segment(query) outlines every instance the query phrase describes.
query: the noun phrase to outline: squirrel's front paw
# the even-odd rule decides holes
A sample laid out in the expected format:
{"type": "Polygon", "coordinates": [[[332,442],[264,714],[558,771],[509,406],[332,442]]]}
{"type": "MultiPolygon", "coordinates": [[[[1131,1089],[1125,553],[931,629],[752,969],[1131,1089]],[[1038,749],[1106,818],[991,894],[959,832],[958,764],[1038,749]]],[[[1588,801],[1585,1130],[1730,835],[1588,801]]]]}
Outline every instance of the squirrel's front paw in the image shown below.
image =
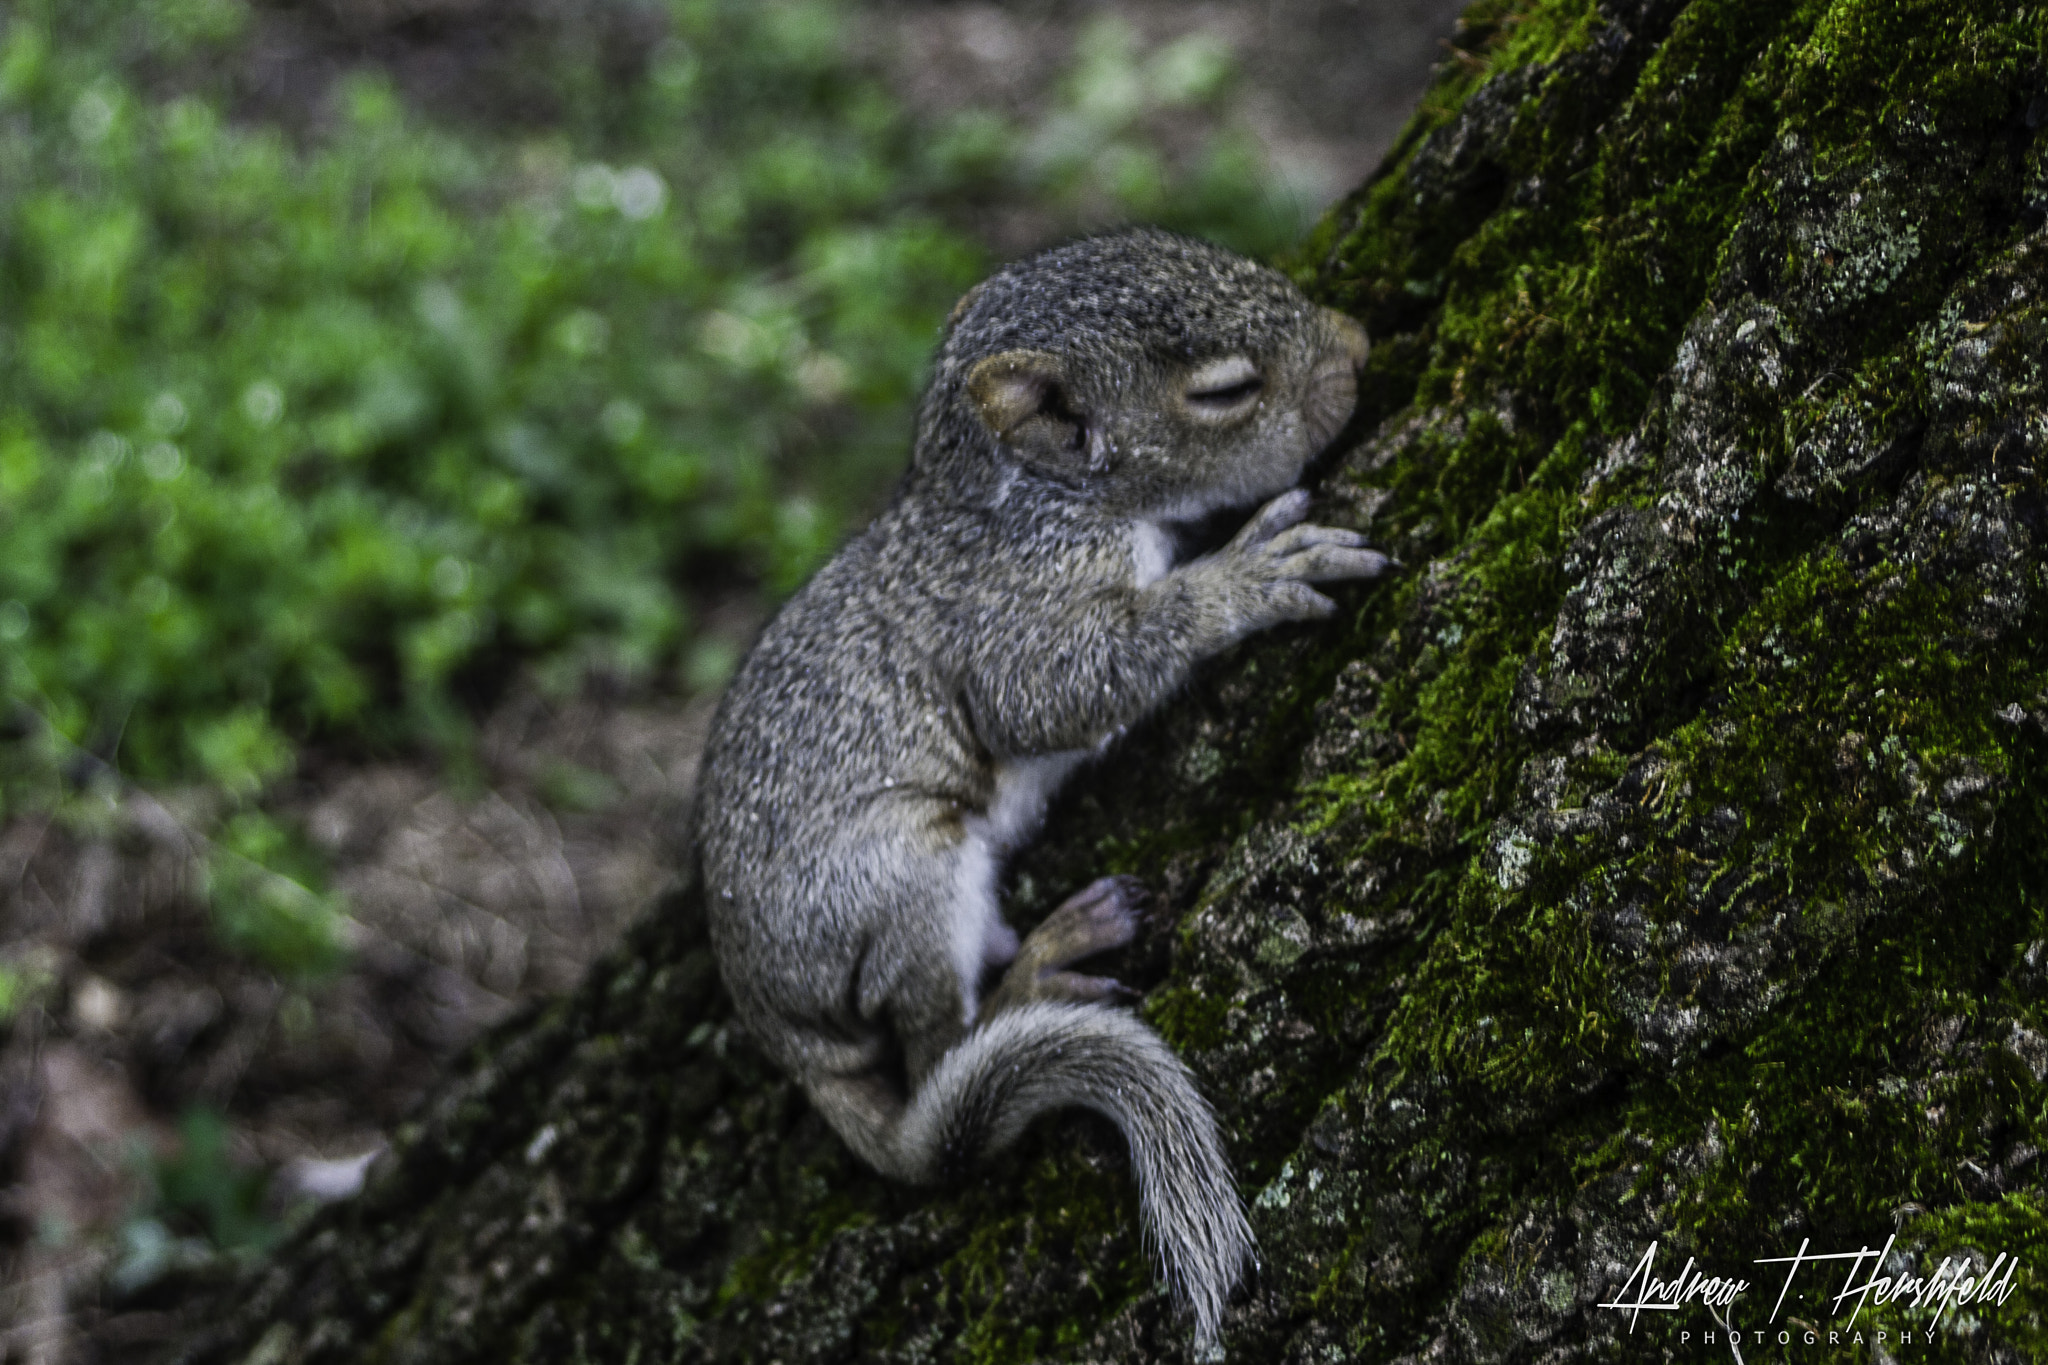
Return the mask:
{"type": "Polygon", "coordinates": [[[1391,565],[1386,554],[1367,548],[1364,536],[1349,530],[1304,523],[1310,500],[1307,491],[1295,488],[1267,503],[1226,547],[1224,554],[1255,591],[1255,627],[1282,621],[1313,619],[1331,614],[1336,604],[1308,584],[1379,576],[1391,565]]]}

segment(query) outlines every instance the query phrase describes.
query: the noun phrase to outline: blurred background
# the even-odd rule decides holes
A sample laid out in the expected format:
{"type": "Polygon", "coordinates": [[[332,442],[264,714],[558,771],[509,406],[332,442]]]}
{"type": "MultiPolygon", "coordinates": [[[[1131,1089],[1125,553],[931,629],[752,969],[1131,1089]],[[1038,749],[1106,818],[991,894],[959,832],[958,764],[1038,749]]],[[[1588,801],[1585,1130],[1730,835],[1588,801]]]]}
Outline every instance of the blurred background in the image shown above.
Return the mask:
{"type": "Polygon", "coordinates": [[[883,501],[907,455],[909,415],[940,320],[961,291],[1001,260],[1097,226],[1156,221],[1271,258],[1372,169],[1421,93],[1461,7],[1452,0],[945,4],[890,0],[0,0],[0,1362],[121,1360],[162,1332],[174,1275],[259,1254],[312,1202],[350,1192],[388,1133],[458,1051],[526,1001],[565,989],[668,880],[707,708],[762,619],[883,501]]]}

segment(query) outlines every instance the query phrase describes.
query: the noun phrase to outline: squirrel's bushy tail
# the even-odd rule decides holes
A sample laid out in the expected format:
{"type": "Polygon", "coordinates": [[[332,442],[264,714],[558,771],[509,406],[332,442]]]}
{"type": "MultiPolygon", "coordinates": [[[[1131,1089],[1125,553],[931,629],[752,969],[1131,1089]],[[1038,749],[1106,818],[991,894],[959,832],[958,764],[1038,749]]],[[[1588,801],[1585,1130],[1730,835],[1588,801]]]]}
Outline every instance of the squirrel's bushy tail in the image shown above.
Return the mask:
{"type": "Polygon", "coordinates": [[[1147,1232],[1172,1292],[1193,1312],[1200,1345],[1215,1341],[1226,1297],[1253,1256],[1254,1246],[1214,1120],[1185,1065],[1150,1028],[1126,1012],[1098,1005],[1034,1002],[993,1015],[941,1059],[899,1117],[890,1144],[901,1178],[930,1181],[944,1168],[1005,1147],[1041,1112],[1072,1106],[1090,1107],[1114,1120],[1126,1138],[1147,1232]]]}

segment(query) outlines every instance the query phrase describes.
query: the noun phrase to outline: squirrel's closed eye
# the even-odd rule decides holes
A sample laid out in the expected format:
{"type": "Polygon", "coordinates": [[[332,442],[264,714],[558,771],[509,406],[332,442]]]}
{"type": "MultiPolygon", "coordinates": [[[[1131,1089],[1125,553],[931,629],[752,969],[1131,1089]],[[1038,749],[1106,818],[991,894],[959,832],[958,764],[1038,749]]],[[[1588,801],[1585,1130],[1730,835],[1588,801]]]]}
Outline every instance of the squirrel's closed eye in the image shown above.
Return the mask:
{"type": "Polygon", "coordinates": [[[1242,356],[1233,356],[1207,363],[1197,368],[1188,378],[1185,398],[1191,410],[1198,416],[1213,418],[1234,416],[1248,409],[1264,389],[1264,380],[1252,361],[1242,356]]]}

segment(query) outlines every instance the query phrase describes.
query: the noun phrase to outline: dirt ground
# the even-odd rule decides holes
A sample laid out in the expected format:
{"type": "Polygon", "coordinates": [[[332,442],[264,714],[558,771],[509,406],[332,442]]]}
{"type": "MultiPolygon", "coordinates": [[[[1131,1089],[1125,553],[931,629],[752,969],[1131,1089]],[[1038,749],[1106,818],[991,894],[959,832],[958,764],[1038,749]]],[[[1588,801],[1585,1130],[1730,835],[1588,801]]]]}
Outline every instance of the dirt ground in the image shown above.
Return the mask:
{"type": "MultiPolygon", "coordinates": [[[[521,691],[484,724],[480,772],[460,785],[425,764],[310,762],[275,804],[318,846],[349,909],[350,965],[314,986],[287,985],[219,948],[198,894],[208,813],[199,794],[108,785],[63,818],[22,818],[0,829],[0,960],[31,988],[0,1043],[0,1361],[50,1365],[125,1358],[161,1326],[146,1287],[161,1270],[205,1255],[199,1227],[257,1227],[292,1202],[346,1196],[393,1127],[463,1047],[523,1004],[567,988],[671,875],[709,705],[688,697],[619,695],[596,687],[567,705],[521,691]]],[[[1003,5],[875,0],[858,40],[915,109],[940,112],[979,102],[1022,114],[1046,104],[1085,24],[1113,11],[1150,47],[1199,28],[1229,44],[1243,74],[1235,107],[1297,181],[1329,199],[1363,179],[1399,129],[1461,7],[1446,0],[1272,0],[1267,4],[1037,1],[1003,5]]],[[[540,0],[494,9],[476,0],[329,0],[270,10],[245,82],[249,107],[261,116],[303,117],[333,77],[362,61],[387,66],[414,98],[462,112],[474,76],[500,58],[506,15],[543,8],[540,0]]],[[[1028,203],[994,211],[981,229],[1004,254],[1035,246],[1045,224],[1028,203]]]]}

